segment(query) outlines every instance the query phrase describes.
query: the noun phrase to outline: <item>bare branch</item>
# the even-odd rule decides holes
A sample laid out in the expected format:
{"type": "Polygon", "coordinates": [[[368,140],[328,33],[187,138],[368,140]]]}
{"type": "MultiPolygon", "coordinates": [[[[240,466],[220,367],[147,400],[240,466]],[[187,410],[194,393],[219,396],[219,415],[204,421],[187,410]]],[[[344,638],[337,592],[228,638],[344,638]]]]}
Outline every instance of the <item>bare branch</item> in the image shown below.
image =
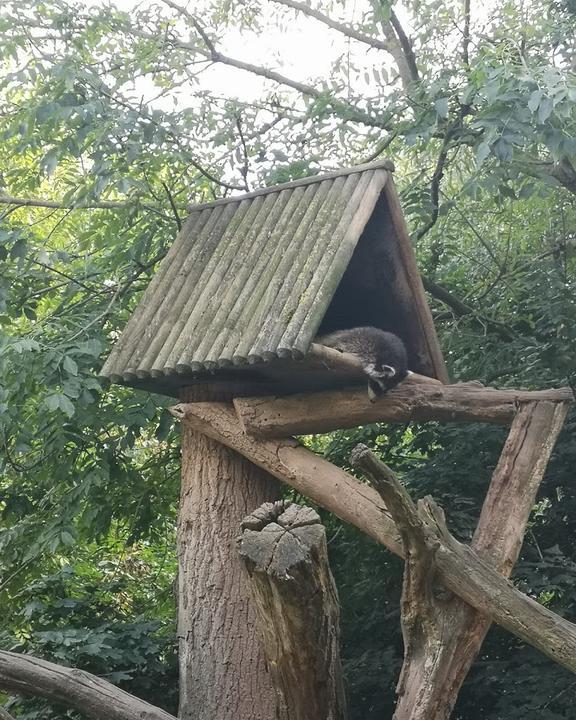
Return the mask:
{"type": "MultiPolygon", "coordinates": [[[[215,63],[220,63],[246,71],[285,86],[293,88],[305,96],[326,101],[326,112],[343,118],[347,120],[361,123],[371,127],[380,127],[384,129],[392,129],[389,120],[368,113],[346,101],[335,97],[328,93],[308,84],[297,81],[273,70],[228,56],[219,51],[197,19],[184,8],[169,0],[162,0],[168,5],[187,18],[202,38],[205,47],[200,47],[196,44],[171,37],[167,41],[174,47],[199,53],[210,59],[215,63]]],[[[153,36],[138,30],[131,28],[131,32],[141,37],[151,40],[157,40],[153,36]]]]}
{"type": "Polygon", "coordinates": [[[473,308],[462,301],[451,293],[445,288],[435,282],[426,276],[422,276],[422,281],[425,289],[434,297],[449,306],[457,317],[469,316],[477,321],[506,341],[510,342],[516,337],[516,333],[510,327],[505,324],[476,312],[473,308]]]}
{"type": "Polygon", "coordinates": [[[179,232],[182,227],[182,222],[180,217],[178,211],[174,198],[171,191],[166,182],[160,181],[165,191],[172,209],[178,230],[179,232]]]}
{"type": "Polygon", "coordinates": [[[391,10],[390,20],[391,24],[395,31],[401,46],[410,74],[412,81],[417,82],[420,80],[415,55],[413,51],[412,45],[410,40],[406,34],[396,14],[391,10]]]}
{"type": "Polygon", "coordinates": [[[247,146],[242,127],[242,121],[241,116],[239,113],[236,117],[236,125],[240,140],[243,156],[243,164],[240,172],[243,178],[246,192],[249,192],[250,190],[247,180],[249,169],[249,158],[247,146]]]}
{"type": "Polygon", "coordinates": [[[437,222],[439,214],[439,204],[440,186],[444,173],[444,169],[447,159],[454,128],[453,127],[447,130],[436,164],[430,185],[430,198],[432,209],[431,216],[424,226],[417,231],[416,236],[416,243],[423,238],[437,222]]]}
{"type": "Polygon", "coordinates": [[[98,202],[90,202],[78,204],[70,203],[66,203],[46,199],[24,198],[13,196],[0,195],[0,204],[9,205],[14,205],[20,207],[37,207],[61,209],[71,210],[88,209],[122,209],[127,207],[134,203],[128,202],[102,201],[98,202]]]}
{"type": "Polygon", "coordinates": [[[369,45],[374,48],[386,51],[391,52],[389,44],[356,30],[348,25],[335,21],[328,16],[304,3],[296,0],[272,0],[273,2],[290,7],[305,14],[321,22],[331,28],[338,31],[346,36],[369,45]]]}
{"type": "MultiPolygon", "coordinates": [[[[380,24],[383,33],[386,39],[386,43],[388,51],[394,58],[403,87],[406,91],[413,83],[419,82],[419,74],[410,41],[403,29],[396,15],[391,10],[390,20],[381,19],[380,24]]],[[[381,0],[372,0],[372,5],[377,17],[381,14],[381,0]]]]}
{"type": "Polygon", "coordinates": [[[78,710],[88,717],[98,720],[105,718],[109,720],[176,720],[172,715],[126,692],[88,672],[55,664],[27,655],[22,655],[0,650],[0,687],[11,692],[27,695],[43,697],[51,701],[61,703],[78,710]]]}
{"type": "Polygon", "coordinates": [[[464,20],[464,26],[462,44],[462,57],[465,68],[469,69],[470,65],[469,60],[470,32],[471,6],[471,0],[463,0],[464,20]]]}

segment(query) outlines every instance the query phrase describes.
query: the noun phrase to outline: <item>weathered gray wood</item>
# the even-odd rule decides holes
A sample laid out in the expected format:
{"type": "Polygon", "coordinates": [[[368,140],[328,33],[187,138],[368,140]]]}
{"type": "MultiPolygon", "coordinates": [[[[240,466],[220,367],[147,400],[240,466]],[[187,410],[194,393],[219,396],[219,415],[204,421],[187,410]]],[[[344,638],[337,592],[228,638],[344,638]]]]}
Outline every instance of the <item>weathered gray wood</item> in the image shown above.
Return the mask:
{"type": "MultiPolygon", "coordinates": [[[[195,352],[206,357],[204,362],[207,367],[211,362],[214,367],[219,357],[227,335],[226,329],[236,323],[243,309],[249,280],[254,284],[264,281],[267,267],[261,262],[267,247],[276,247],[274,240],[278,222],[292,194],[288,189],[279,193],[264,196],[259,212],[245,232],[241,240],[245,249],[240,255],[235,247],[233,256],[238,256],[239,263],[233,277],[223,292],[217,290],[213,297],[217,299],[214,312],[208,313],[205,308],[198,322],[195,330],[202,338],[195,352]],[[219,329],[218,334],[206,332],[208,324],[215,329],[219,329]]],[[[223,285],[224,276],[229,272],[229,266],[223,266],[215,278],[217,288],[223,285]]]]}
{"type": "MultiPolygon", "coordinates": [[[[134,339],[142,335],[149,324],[158,306],[158,299],[163,293],[161,286],[172,267],[182,260],[186,248],[184,244],[179,247],[173,245],[163,260],[145,292],[143,299],[147,299],[145,309],[139,316],[132,316],[124,329],[122,345],[115,344],[101,372],[106,372],[108,368],[114,368],[118,366],[125,366],[130,361],[134,351],[134,339]]],[[[201,233],[210,217],[210,211],[206,210],[202,213],[195,213],[188,218],[182,230],[183,233],[194,230],[201,233]]],[[[114,373],[111,377],[113,382],[118,382],[122,377],[114,373]]]]}
{"type": "MultiPolygon", "coordinates": [[[[472,548],[504,576],[509,576],[517,560],[530,514],[553,447],[562,428],[568,408],[567,403],[532,402],[521,405],[516,414],[497,466],[494,472],[472,543],[472,548]]],[[[456,702],[459,690],[480,648],[491,623],[490,619],[474,610],[456,596],[444,604],[443,613],[447,620],[441,627],[441,641],[436,649],[433,667],[428,667],[427,680],[433,691],[429,695],[426,720],[443,720],[449,717],[456,702]]],[[[411,707],[413,694],[418,690],[412,682],[405,699],[404,707],[411,707]]]]}
{"type": "Polygon", "coordinates": [[[342,199],[348,199],[358,185],[366,187],[371,179],[368,173],[360,176],[352,175],[336,178],[329,189],[324,203],[319,207],[315,224],[318,230],[317,237],[308,236],[301,249],[304,264],[299,267],[295,265],[290,269],[276,301],[281,311],[268,330],[269,342],[278,347],[279,355],[285,333],[289,331],[298,309],[306,306],[309,312],[312,306],[314,309],[313,316],[320,320],[321,316],[314,305],[302,302],[304,298],[308,299],[307,289],[326,254],[326,248],[334,228],[334,218],[340,215],[342,199]]]}
{"type": "Polygon", "coordinates": [[[234,398],[234,405],[246,433],[266,437],[282,437],[326,432],[376,422],[398,422],[435,420],[444,421],[487,422],[507,425],[514,418],[519,404],[534,401],[546,401],[561,404],[573,402],[574,396],[570,388],[535,391],[486,388],[472,384],[438,385],[421,382],[422,376],[409,376],[404,382],[375,401],[370,402],[365,389],[359,387],[321,393],[309,393],[282,397],[234,398]]]}
{"type": "MultiPolygon", "coordinates": [[[[265,661],[261,639],[255,631],[256,614],[248,580],[237,552],[236,543],[241,521],[250,510],[266,501],[278,499],[279,485],[271,476],[222,444],[199,433],[187,425],[182,429],[182,479],[178,531],[178,623],[180,690],[179,719],[185,720],[269,720],[273,715],[275,697],[265,661]]],[[[186,389],[186,398],[198,398],[203,393],[216,394],[208,387],[186,389]]]]}
{"type": "MultiPolygon", "coordinates": [[[[421,522],[414,513],[415,507],[389,470],[362,446],[354,452],[355,463],[367,472],[390,511],[401,533],[407,559],[402,605],[405,659],[399,685],[395,720],[448,720],[455,704],[462,683],[480,648],[491,621],[457,597],[433,596],[432,581],[436,568],[433,554],[421,538],[421,522]],[[409,515],[416,527],[406,525],[409,515]]],[[[509,575],[518,557],[529,515],[550,455],[565,418],[568,406],[562,403],[536,402],[521,406],[514,420],[492,479],[472,545],[475,550],[505,576],[509,575]]]]}
{"type": "Polygon", "coordinates": [[[175,320],[184,320],[184,324],[168,354],[163,360],[165,373],[180,369],[188,371],[198,369],[191,363],[186,362],[186,354],[193,345],[192,339],[204,317],[211,314],[215,305],[212,300],[222,288],[222,278],[236,257],[245,237],[253,227],[265,200],[261,196],[252,201],[243,201],[227,226],[222,237],[218,242],[217,248],[203,268],[200,282],[190,290],[187,282],[184,286],[187,290],[188,299],[185,311],[174,316],[175,320]],[[244,207],[244,203],[248,205],[241,218],[236,217],[244,207]],[[200,302],[200,295],[204,300],[200,302]]]}
{"type": "Polygon", "coordinates": [[[346,206],[340,209],[340,220],[330,241],[326,246],[311,280],[305,287],[306,296],[315,297],[314,306],[316,311],[312,314],[306,311],[305,305],[299,306],[295,311],[291,325],[292,329],[284,334],[279,345],[279,355],[282,347],[288,347],[303,355],[308,348],[310,335],[317,332],[321,319],[325,314],[355,249],[359,239],[373,211],[382,190],[385,186],[389,176],[386,171],[381,170],[361,175],[359,183],[346,206]]]}
{"type": "Polygon", "coordinates": [[[302,179],[287,182],[282,184],[267,188],[262,188],[252,192],[197,205],[191,205],[189,209],[194,210],[213,207],[241,199],[247,199],[284,189],[300,187],[319,182],[324,180],[328,180],[347,175],[377,169],[383,169],[392,172],[394,171],[394,165],[392,161],[385,159],[370,163],[362,164],[346,168],[342,168],[317,175],[313,175],[302,179]]]}
{"type": "Polygon", "coordinates": [[[0,688],[11,693],[41,697],[56,703],[61,703],[80,712],[87,717],[97,720],[175,720],[174,716],[130,694],[86,671],[66,667],[30,656],[0,650],[0,688]]]}
{"type": "Polygon", "coordinates": [[[365,473],[389,509],[401,536],[405,555],[405,563],[401,604],[401,619],[404,644],[404,660],[397,687],[398,701],[395,709],[394,720],[437,720],[438,716],[433,709],[436,704],[436,689],[434,685],[438,666],[437,657],[443,646],[445,635],[449,641],[452,634],[449,615],[445,609],[445,602],[434,595],[433,583],[437,570],[435,562],[436,543],[420,517],[415,504],[389,468],[371,453],[365,445],[358,445],[352,452],[351,463],[365,473]]]}
{"type": "Polygon", "coordinates": [[[220,359],[218,363],[221,367],[233,364],[233,353],[239,354],[245,323],[242,318],[255,316],[266,287],[272,283],[277,268],[282,258],[282,253],[277,252],[278,247],[288,246],[287,234],[292,238],[294,230],[304,213],[307,203],[303,203],[305,188],[296,188],[293,192],[283,191],[285,207],[278,201],[278,207],[285,210],[280,217],[276,214],[271,216],[267,227],[261,234],[261,241],[258,252],[252,263],[245,263],[246,272],[242,280],[241,289],[228,312],[227,318],[210,350],[211,359],[220,359]],[[268,282],[263,281],[264,276],[268,282]]]}
{"type": "MultiPolygon", "coordinates": [[[[258,440],[244,434],[238,426],[236,414],[230,405],[223,403],[179,404],[171,409],[173,415],[195,429],[233,448],[258,465],[345,520],[354,524],[360,529],[398,554],[402,554],[401,543],[397,529],[377,492],[289,439],[279,440],[258,440]]],[[[453,541],[442,547],[436,555],[439,577],[445,586],[477,610],[572,671],[576,673],[576,626],[566,621],[521,593],[486,562],[480,559],[472,549],[453,541]]]]}
{"type": "Polygon", "coordinates": [[[339,649],[339,608],[336,587],[329,568],[325,532],[318,515],[314,510],[283,501],[264,504],[243,521],[240,542],[240,552],[250,576],[260,622],[268,665],[277,696],[276,713],[272,716],[280,720],[344,720],[347,716],[339,649]]]}
{"type": "Polygon", "coordinates": [[[414,254],[410,237],[392,177],[384,189],[391,218],[398,241],[397,246],[400,258],[405,271],[405,280],[410,289],[410,295],[416,308],[415,319],[421,326],[421,337],[425,340],[428,354],[433,363],[435,376],[445,383],[449,381],[444,361],[437,338],[433,320],[430,309],[427,303],[423,285],[414,254]]]}
{"type": "MultiPolygon", "coordinates": [[[[274,306],[281,308],[284,307],[292,291],[300,270],[300,263],[297,262],[299,257],[308,257],[312,251],[315,239],[313,233],[309,232],[310,228],[317,222],[325,225],[330,217],[335,203],[344,186],[345,180],[339,178],[333,181],[322,181],[318,187],[311,187],[309,204],[303,217],[294,230],[294,235],[283,255],[282,261],[266,291],[274,301],[274,306]]],[[[262,319],[261,327],[247,352],[247,356],[250,363],[260,362],[265,354],[264,348],[269,347],[269,339],[274,333],[279,334],[277,329],[278,321],[276,316],[270,315],[262,319]]],[[[234,362],[240,362],[242,357],[238,351],[233,358],[234,362]]]]}
{"type": "Polygon", "coordinates": [[[150,368],[154,376],[163,376],[167,358],[181,332],[192,309],[197,301],[202,286],[201,279],[207,270],[207,262],[199,262],[199,258],[205,259],[219,256],[222,241],[227,231],[232,232],[242,220],[248,210],[248,203],[241,205],[231,205],[218,211],[213,211],[214,216],[207,231],[197,238],[191,237],[190,241],[194,243],[180,265],[163,284],[162,288],[166,295],[165,309],[162,321],[147,347],[142,361],[145,366],[150,368]],[[186,283],[181,282],[180,278],[186,278],[186,283]]]}

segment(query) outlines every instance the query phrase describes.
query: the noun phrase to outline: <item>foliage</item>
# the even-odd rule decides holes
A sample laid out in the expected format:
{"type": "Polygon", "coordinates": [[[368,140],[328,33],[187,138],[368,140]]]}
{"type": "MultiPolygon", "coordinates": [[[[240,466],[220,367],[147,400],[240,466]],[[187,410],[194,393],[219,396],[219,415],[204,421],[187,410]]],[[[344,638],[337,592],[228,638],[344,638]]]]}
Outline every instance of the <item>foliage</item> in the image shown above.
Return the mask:
{"type": "MultiPolygon", "coordinates": [[[[573,0],[494,1],[489,8],[454,1],[422,0],[401,8],[379,0],[315,2],[320,20],[277,1],[204,0],[181,7],[172,1],[141,3],[129,10],[65,0],[8,0],[1,10],[0,138],[0,604],[4,619],[1,645],[31,651],[92,670],[155,702],[174,709],[173,609],[174,531],[179,465],[177,435],[165,408],[172,400],[102,383],[96,373],[181,225],[189,204],[388,155],[395,160],[402,200],[452,377],[508,386],[546,387],[575,382],[576,78],[574,74],[576,15],[573,0]]],[[[343,611],[344,651],[354,717],[390,717],[402,651],[397,609],[402,566],[381,548],[326,515],[343,611]]],[[[368,427],[308,440],[313,447],[346,468],[350,449],[360,440],[374,446],[401,475],[415,496],[431,493],[444,505],[455,532],[468,540],[504,436],[498,428],[426,425],[405,427],[368,427]]],[[[463,720],[571,717],[575,687],[560,669],[500,631],[493,631],[462,693],[456,715],[463,720]]],[[[556,611],[574,618],[575,498],[571,473],[576,457],[573,417],[555,450],[515,577],[523,588],[556,611]]],[[[18,717],[53,718],[64,716],[40,701],[19,701],[13,708],[18,717]]]]}

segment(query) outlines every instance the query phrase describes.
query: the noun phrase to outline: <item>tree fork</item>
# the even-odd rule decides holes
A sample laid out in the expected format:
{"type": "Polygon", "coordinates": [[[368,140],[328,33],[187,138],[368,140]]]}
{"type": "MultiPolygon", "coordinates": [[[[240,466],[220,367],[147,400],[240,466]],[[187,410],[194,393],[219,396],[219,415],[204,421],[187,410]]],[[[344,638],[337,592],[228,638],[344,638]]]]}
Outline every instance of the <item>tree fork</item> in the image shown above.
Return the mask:
{"type": "MultiPolygon", "coordinates": [[[[239,427],[237,417],[230,405],[223,403],[179,404],[171,409],[173,415],[197,430],[223,442],[347,522],[351,523],[399,555],[403,556],[401,541],[388,510],[377,492],[301,446],[292,437],[281,440],[259,440],[245,435],[239,427]]],[[[436,562],[442,583],[471,606],[573,672],[576,672],[576,625],[565,620],[519,591],[471,548],[458,542],[450,536],[450,541],[445,542],[436,555],[436,562]]]]}
{"type": "Polygon", "coordinates": [[[243,520],[240,552],[250,576],[263,635],[266,655],[277,698],[276,719],[281,720],[346,720],[347,715],[339,647],[339,608],[336,587],[329,567],[325,531],[316,512],[310,508],[283,501],[265,504],[243,520]]]}
{"type": "MultiPolygon", "coordinates": [[[[402,606],[405,643],[405,661],[398,689],[399,698],[395,720],[444,720],[450,716],[462,684],[479,650],[491,623],[490,619],[472,608],[456,596],[434,596],[431,591],[431,581],[435,568],[434,555],[422,539],[422,524],[415,512],[415,507],[391,471],[362,445],[353,452],[353,463],[366,472],[390,511],[401,534],[406,556],[406,565],[402,606]]],[[[472,544],[473,549],[506,577],[510,574],[519,554],[530,512],[553,447],[565,419],[567,405],[547,402],[533,402],[521,406],[514,420],[490,485],[472,544]]]]}

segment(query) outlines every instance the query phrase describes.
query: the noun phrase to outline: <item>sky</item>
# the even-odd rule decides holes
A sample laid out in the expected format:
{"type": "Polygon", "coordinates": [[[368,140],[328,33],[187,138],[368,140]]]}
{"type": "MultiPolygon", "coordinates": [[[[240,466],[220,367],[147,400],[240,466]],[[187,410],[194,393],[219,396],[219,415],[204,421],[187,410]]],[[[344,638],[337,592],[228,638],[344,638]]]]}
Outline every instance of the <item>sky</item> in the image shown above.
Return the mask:
{"type": "MultiPolygon", "coordinates": [[[[221,38],[219,48],[224,53],[235,58],[261,65],[303,82],[319,77],[329,77],[331,68],[337,57],[351,50],[354,54],[355,63],[372,68],[375,53],[382,57],[382,63],[389,62],[386,54],[349,39],[319,22],[268,0],[261,0],[263,32],[232,29],[221,38]],[[279,14],[285,18],[284,28],[276,29],[274,19],[279,14]]],[[[219,64],[213,66],[200,76],[200,87],[205,86],[218,94],[235,97],[243,101],[250,101],[262,96],[262,91],[266,81],[248,72],[219,64]]],[[[360,0],[348,0],[338,19],[342,21],[359,20],[359,9],[367,6],[360,0]]],[[[150,5],[155,0],[118,0],[117,6],[123,10],[150,5]]],[[[182,6],[202,16],[201,8],[202,2],[182,0],[182,6]]],[[[102,4],[102,0],[83,0],[83,5],[95,7],[102,4]]],[[[174,12],[166,7],[166,15],[174,12]]],[[[188,38],[184,29],[183,38],[188,38]]],[[[163,5],[156,0],[155,5],[163,5]]]]}

